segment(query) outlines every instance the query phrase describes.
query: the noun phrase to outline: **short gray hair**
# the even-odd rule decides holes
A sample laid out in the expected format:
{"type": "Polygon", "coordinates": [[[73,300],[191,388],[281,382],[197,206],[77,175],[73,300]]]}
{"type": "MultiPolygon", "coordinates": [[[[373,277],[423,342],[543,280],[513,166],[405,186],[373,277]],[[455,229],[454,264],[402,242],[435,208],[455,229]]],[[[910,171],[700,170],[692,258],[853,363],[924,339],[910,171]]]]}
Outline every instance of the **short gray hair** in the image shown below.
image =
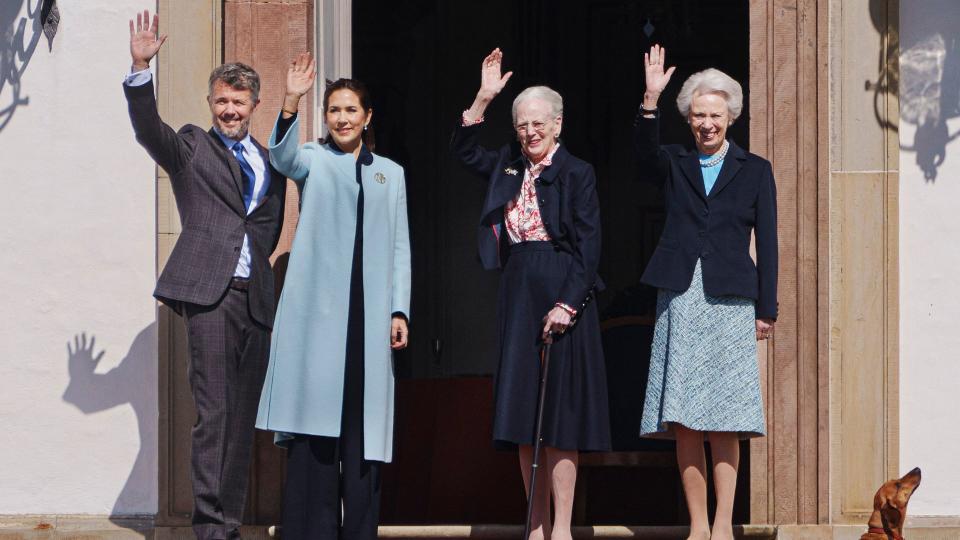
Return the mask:
{"type": "Polygon", "coordinates": [[[517,96],[513,102],[512,109],[512,115],[513,123],[516,124],[518,107],[524,101],[531,99],[539,99],[548,103],[551,107],[551,114],[555,118],[563,115],[563,98],[558,92],[546,86],[533,86],[525,89],[517,96]]]}
{"type": "Polygon", "coordinates": [[[731,77],[719,70],[711,68],[692,74],[684,83],[677,98],[677,106],[684,119],[688,117],[692,101],[695,97],[706,94],[718,94],[725,98],[732,121],[737,119],[741,114],[743,106],[743,93],[741,85],[731,77]]]}
{"type": "Polygon", "coordinates": [[[242,63],[236,62],[221,65],[213,70],[210,75],[208,85],[208,93],[212,96],[214,84],[218,81],[222,81],[236,90],[250,90],[254,103],[259,99],[260,83],[260,78],[258,74],[254,69],[247,65],[242,63]]]}

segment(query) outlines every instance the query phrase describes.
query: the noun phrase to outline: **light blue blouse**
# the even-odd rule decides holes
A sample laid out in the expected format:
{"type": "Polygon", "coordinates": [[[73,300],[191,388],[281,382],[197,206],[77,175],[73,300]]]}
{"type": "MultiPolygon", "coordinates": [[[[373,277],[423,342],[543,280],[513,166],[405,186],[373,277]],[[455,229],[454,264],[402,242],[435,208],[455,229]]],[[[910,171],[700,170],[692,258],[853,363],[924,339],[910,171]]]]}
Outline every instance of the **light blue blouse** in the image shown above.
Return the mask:
{"type": "MultiPolygon", "coordinates": [[[[722,168],[724,159],[722,160],[714,166],[706,167],[701,166],[701,170],[704,182],[705,193],[709,195],[712,188],[715,183],[722,168]]],[[[714,156],[705,155],[700,153],[699,158],[701,162],[709,160],[714,156]]]]}

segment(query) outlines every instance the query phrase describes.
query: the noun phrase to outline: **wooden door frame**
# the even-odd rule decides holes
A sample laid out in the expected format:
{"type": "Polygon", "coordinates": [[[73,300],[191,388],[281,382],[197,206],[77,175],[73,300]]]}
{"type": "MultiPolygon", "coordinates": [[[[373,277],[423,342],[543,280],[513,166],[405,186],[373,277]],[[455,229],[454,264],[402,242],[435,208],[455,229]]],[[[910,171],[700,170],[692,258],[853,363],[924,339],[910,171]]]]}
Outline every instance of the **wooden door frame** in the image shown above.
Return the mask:
{"type": "Polygon", "coordinates": [[[896,70],[899,0],[750,0],[750,150],[772,161],[778,188],[780,256],[780,316],[775,339],[759,351],[769,436],[751,442],[751,523],[818,524],[863,523],[872,508],[873,490],[885,479],[898,474],[898,194],[897,98],[895,85],[885,83],[896,70]],[[868,81],[885,82],[875,101],[868,81]]]}
{"type": "Polygon", "coordinates": [[[824,68],[826,37],[826,3],[815,0],[782,1],[750,0],[750,150],[772,161],[778,189],[778,231],[780,250],[779,295],[779,318],[774,339],[763,344],[759,353],[767,418],[768,436],[751,442],[751,523],[817,523],[826,515],[829,444],[822,427],[827,425],[827,326],[827,266],[828,228],[820,225],[827,222],[827,131],[825,99],[828,82],[824,68]]]}

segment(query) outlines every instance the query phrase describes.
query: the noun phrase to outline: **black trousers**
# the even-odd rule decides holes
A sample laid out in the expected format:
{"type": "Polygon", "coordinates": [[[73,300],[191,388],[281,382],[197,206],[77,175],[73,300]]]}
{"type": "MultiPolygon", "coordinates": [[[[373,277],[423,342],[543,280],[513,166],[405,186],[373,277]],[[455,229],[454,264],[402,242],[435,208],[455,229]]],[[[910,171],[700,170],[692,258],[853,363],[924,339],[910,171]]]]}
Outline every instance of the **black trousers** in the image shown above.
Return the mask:
{"type": "MultiPolygon", "coordinates": [[[[358,215],[351,275],[340,438],[299,435],[288,445],[282,531],[285,540],[376,540],[380,500],[380,462],[364,460],[363,412],[364,390],[364,302],[362,274],[363,260],[362,256],[363,238],[362,231],[364,194],[361,182],[357,205],[358,215]]],[[[360,165],[358,161],[357,178],[360,183],[360,165]]]]}
{"type": "Polygon", "coordinates": [[[196,537],[201,540],[217,540],[238,539],[247,492],[256,414],[268,360],[269,346],[269,330],[255,322],[250,316],[246,292],[229,288],[219,302],[211,306],[184,305],[190,354],[189,380],[198,418],[192,430],[191,475],[194,498],[192,522],[196,537]]]}
{"type": "Polygon", "coordinates": [[[376,540],[380,498],[380,462],[365,460],[363,452],[363,425],[362,362],[348,362],[340,438],[299,435],[290,442],[287,453],[287,467],[282,524],[282,535],[285,540],[376,540]],[[360,384],[355,383],[358,370],[360,384]],[[359,364],[359,370],[352,364],[359,364]]]}
{"type": "Polygon", "coordinates": [[[344,392],[340,437],[330,437],[299,435],[289,443],[287,454],[287,469],[284,499],[282,534],[288,540],[312,539],[335,540],[376,540],[380,498],[380,462],[364,460],[363,411],[364,386],[363,329],[362,307],[355,310],[351,302],[344,377],[344,392]],[[358,322],[354,311],[361,311],[358,322]]]}

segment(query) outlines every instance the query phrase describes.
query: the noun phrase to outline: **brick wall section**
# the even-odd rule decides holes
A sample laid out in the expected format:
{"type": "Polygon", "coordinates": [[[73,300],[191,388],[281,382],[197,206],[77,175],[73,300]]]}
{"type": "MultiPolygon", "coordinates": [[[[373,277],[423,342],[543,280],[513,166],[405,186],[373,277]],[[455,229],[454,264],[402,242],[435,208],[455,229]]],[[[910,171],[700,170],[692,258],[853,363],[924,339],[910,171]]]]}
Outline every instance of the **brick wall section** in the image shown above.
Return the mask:
{"type": "MultiPolygon", "coordinates": [[[[224,0],[224,62],[239,61],[251,65],[261,76],[261,104],[253,116],[250,132],[261,142],[266,143],[282,104],[286,72],[289,62],[300,52],[314,50],[314,0],[224,0]]],[[[298,196],[294,185],[290,182],[288,189],[285,224],[280,243],[273,257],[279,275],[278,286],[282,284],[282,275],[295,230],[298,217],[298,196]]],[[[308,113],[302,119],[300,135],[302,141],[313,134],[313,98],[308,95],[301,103],[300,110],[308,113]]]]}

